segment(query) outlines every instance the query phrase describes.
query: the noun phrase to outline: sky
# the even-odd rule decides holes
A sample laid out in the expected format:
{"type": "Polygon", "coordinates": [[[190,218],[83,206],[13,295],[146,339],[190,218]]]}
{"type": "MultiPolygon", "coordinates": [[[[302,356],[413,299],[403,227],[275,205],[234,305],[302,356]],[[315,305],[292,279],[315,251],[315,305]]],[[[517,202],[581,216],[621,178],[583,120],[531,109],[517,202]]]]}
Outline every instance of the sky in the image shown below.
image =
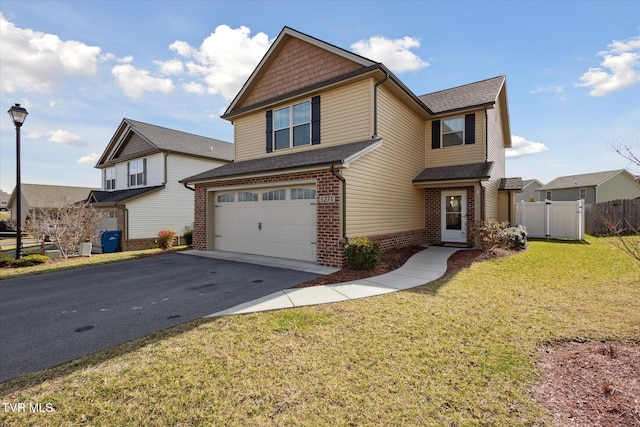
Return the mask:
{"type": "MultiPolygon", "coordinates": [[[[101,187],[101,174],[94,166],[123,119],[127,118],[226,141],[233,142],[233,125],[220,117],[284,26],[385,64],[417,96],[502,75],[507,76],[507,90],[513,148],[507,151],[507,176],[548,182],[560,176],[627,168],[640,175],[638,168],[616,153],[613,147],[623,144],[640,153],[640,1],[280,1],[79,1],[0,0],[0,108],[5,111],[18,102],[30,112],[21,130],[21,183],[101,187]]],[[[0,113],[0,189],[10,193],[16,182],[16,131],[8,113],[0,113]]]]}

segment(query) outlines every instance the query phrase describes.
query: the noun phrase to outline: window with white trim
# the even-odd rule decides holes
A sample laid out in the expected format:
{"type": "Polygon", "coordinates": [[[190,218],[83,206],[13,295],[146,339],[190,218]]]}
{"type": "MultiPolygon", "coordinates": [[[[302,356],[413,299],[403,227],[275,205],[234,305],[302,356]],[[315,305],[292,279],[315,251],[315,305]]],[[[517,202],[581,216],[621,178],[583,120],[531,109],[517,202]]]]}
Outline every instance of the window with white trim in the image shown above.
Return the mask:
{"type": "Polygon", "coordinates": [[[547,191],[546,194],[545,200],[547,200],[551,201],[552,199],[552,193],[551,191],[547,191]]]}
{"type": "Polygon", "coordinates": [[[587,196],[587,189],[585,188],[580,188],[579,191],[579,199],[585,200],[587,196]]]}
{"type": "Polygon", "coordinates": [[[238,201],[241,202],[247,202],[258,201],[258,193],[250,192],[238,192],[238,201]]]}
{"type": "Polygon", "coordinates": [[[227,194],[223,194],[217,195],[216,200],[221,203],[224,202],[234,202],[235,198],[235,193],[225,193],[227,194]]]}
{"type": "Polygon", "coordinates": [[[273,117],[274,149],[277,150],[311,144],[311,101],[304,102],[273,111],[273,117]]]}
{"type": "Polygon", "coordinates": [[[458,118],[446,119],[442,120],[442,147],[448,147],[452,146],[463,145],[465,140],[464,136],[465,124],[463,117],[456,117],[458,118]]]}
{"type": "Polygon", "coordinates": [[[315,200],[316,198],[316,190],[314,189],[291,189],[291,200],[315,200]]]}
{"type": "Polygon", "coordinates": [[[112,168],[108,168],[104,170],[104,189],[107,190],[115,190],[116,180],[116,168],[114,167],[112,168]]]}
{"type": "Polygon", "coordinates": [[[286,198],[286,192],[283,188],[282,190],[276,190],[265,192],[262,193],[262,200],[264,201],[279,200],[285,200],[286,198]]]}
{"type": "Polygon", "coordinates": [[[128,181],[130,187],[141,186],[146,185],[146,159],[140,159],[133,161],[129,162],[128,167],[128,181]]]}

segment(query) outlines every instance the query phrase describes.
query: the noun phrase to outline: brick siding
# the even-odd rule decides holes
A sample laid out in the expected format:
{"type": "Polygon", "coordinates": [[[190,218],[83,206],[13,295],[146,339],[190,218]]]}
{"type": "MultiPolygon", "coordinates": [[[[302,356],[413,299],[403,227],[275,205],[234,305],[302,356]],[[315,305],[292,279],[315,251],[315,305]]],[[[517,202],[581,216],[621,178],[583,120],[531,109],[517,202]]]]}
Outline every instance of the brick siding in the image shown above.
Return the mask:
{"type": "MultiPolygon", "coordinates": [[[[425,189],[425,218],[426,240],[428,244],[435,244],[452,243],[442,241],[442,230],[441,223],[442,219],[441,196],[441,191],[458,190],[462,190],[466,189],[467,207],[467,244],[472,246],[476,243],[473,235],[472,237],[471,226],[476,222],[475,213],[476,200],[474,186],[459,188],[429,188],[425,189]]],[[[484,206],[481,210],[484,211],[484,206]]]]}

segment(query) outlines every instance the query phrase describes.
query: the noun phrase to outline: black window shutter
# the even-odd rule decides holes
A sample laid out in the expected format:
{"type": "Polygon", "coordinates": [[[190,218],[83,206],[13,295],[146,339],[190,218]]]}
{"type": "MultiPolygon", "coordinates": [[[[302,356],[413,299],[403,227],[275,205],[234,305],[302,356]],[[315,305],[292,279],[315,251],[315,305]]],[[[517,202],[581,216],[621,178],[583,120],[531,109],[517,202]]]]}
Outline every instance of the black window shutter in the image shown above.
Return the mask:
{"type": "Polygon", "coordinates": [[[147,158],[143,159],[143,185],[147,185],[147,158]]]}
{"type": "Polygon", "coordinates": [[[433,120],[432,123],[432,149],[436,149],[440,148],[440,120],[433,120]]]}
{"type": "Polygon", "coordinates": [[[311,99],[311,133],[312,145],[320,144],[320,96],[316,96],[311,99]]]}
{"type": "Polygon", "coordinates": [[[131,181],[130,162],[127,162],[127,187],[130,187],[131,185],[131,181]]]}
{"type": "Polygon", "coordinates": [[[465,145],[471,144],[475,144],[475,113],[465,115],[465,145]]]}
{"type": "Polygon", "coordinates": [[[272,110],[268,110],[267,112],[266,110],[266,152],[269,153],[273,151],[273,129],[272,114],[272,110]]]}

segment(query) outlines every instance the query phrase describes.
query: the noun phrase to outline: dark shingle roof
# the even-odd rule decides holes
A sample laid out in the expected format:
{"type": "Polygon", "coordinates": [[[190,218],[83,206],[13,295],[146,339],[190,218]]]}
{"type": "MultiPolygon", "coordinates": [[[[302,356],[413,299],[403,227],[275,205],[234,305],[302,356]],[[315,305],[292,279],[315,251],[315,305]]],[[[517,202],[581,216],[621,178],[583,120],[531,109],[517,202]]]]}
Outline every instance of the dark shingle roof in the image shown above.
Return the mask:
{"type": "Polygon", "coordinates": [[[482,163],[470,164],[450,166],[430,168],[425,169],[412,181],[415,182],[444,181],[455,180],[482,179],[490,178],[490,173],[494,162],[484,162],[482,163]]]}
{"type": "Polygon", "coordinates": [[[137,133],[146,139],[160,150],[194,155],[230,161],[233,160],[235,151],[234,144],[219,140],[149,124],[129,119],[124,119],[137,133]]]}
{"type": "Polygon", "coordinates": [[[464,108],[478,106],[495,103],[498,95],[506,79],[504,75],[493,78],[428,94],[423,95],[418,97],[428,108],[436,114],[448,111],[464,108]]]}
{"type": "Polygon", "coordinates": [[[538,188],[538,190],[548,190],[568,188],[587,187],[597,186],[618,174],[626,171],[623,169],[617,170],[591,173],[587,174],[575,175],[559,177],[544,185],[538,188]]]}
{"type": "Polygon", "coordinates": [[[231,163],[179,181],[187,183],[249,174],[283,170],[296,168],[328,165],[342,163],[362,152],[375,147],[382,140],[376,139],[305,151],[231,163]]]}
{"type": "Polygon", "coordinates": [[[516,178],[502,178],[499,186],[499,190],[512,191],[521,191],[523,187],[523,183],[522,178],[518,177],[516,178]]]}
{"type": "Polygon", "coordinates": [[[165,187],[161,185],[159,186],[155,186],[113,191],[92,191],[89,200],[92,203],[117,203],[163,188],[165,187]]]}

